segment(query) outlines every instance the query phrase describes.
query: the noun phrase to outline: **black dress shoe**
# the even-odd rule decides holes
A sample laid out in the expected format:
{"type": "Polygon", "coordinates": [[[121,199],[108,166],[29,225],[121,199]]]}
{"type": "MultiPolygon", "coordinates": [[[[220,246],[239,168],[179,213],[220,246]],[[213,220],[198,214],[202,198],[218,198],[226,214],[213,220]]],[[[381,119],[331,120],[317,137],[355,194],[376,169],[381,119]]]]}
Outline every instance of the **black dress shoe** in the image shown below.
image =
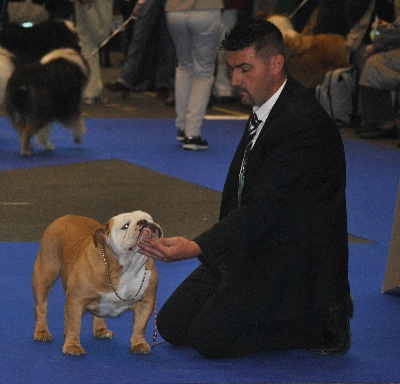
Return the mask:
{"type": "Polygon", "coordinates": [[[361,138],[368,139],[380,139],[384,138],[391,139],[397,139],[398,137],[398,130],[396,126],[390,129],[383,129],[376,125],[368,127],[364,130],[358,131],[357,133],[361,138]]]}
{"type": "Polygon", "coordinates": [[[200,137],[201,136],[196,136],[194,137],[185,137],[184,142],[183,140],[182,148],[186,150],[193,150],[193,151],[201,149],[208,149],[208,142],[200,137]]]}
{"type": "Polygon", "coordinates": [[[351,346],[351,336],[349,319],[353,317],[354,311],[354,305],[352,296],[350,294],[348,298],[337,306],[328,310],[325,316],[325,327],[320,339],[314,346],[309,349],[310,352],[321,354],[342,355],[348,352],[351,346]]]}

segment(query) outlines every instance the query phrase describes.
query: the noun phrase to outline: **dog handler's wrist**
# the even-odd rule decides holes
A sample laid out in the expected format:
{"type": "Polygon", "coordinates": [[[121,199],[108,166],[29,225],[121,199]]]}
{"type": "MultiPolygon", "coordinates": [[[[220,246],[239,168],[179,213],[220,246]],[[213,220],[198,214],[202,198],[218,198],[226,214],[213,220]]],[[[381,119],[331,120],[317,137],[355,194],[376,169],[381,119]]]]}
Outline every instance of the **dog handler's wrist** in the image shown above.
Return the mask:
{"type": "Polygon", "coordinates": [[[202,252],[201,248],[200,247],[196,242],[192,240],[191,243],[190,241],[191,247],[190,252],[193,257],[197,257],[201,256],[202,252]]]}

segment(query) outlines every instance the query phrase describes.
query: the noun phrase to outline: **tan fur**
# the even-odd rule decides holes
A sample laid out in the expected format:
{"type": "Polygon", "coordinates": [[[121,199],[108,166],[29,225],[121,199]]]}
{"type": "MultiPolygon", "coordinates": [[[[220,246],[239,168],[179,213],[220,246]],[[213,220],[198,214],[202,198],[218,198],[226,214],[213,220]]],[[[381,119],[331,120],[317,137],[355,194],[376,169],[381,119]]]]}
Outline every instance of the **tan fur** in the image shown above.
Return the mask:
{"type": "Polygon", "coordinates": [[[14,71],[14,66],[13,59],[14,57],[12,53],[6,49],[0,46],[0,105],[3,104],[6,86],[8,81],[11,76],[13,71],[14,71]]]}
{"type": "Polygon", "coordinates": [[[326,73],[331,70],[350,66],[350,61],[349,52],[346,46],[346,38],[338,34],[320,34],[316,35],[308,34],[302,34],[295,31],[288,17],[283,15],[268,15],[267,19],[276,25],[281,31],[283,35],[286,47],[287,65],[288,72],[298,81],[308,88],[314,87],[322,82],[326,73]]]}
{"type": "MultiPolygon", "coordinates": [[[[121,221],[116,221],[120,215],[109,220],[105,226],[87,217],[68,215],[56,220],[47,228],[43,236],[33,271],[33,292],[35,300],[35,322],[34,339],[40,341],[48,341],[52,339],[47,322],[48,295],[53,285],[60,275],[66,294],[63,353],[79,355],[86,353],[80,342],[81,319],[84,312],[89,310],[93,315],[93,335],[99,338],[113,338],[113,332],[109,330],[103,317],[104,306],[108,309],[117,308],[119,312],[134,310],[134,325],[130,341],[132,353],[146,353],[150,351],[150,347],[145,338],[146,325],[154,309],[158,278],[153,260],[137,253],[137,249],[116,254],[112,250],[114,246],[110,231],[120,231],[121,221]],[[144,263],[147,262],[147,279],[135,302],[123,303],[115,296],[108,279],[101,251],[101,243],[105,243],[105,251],[113,286],[127,295],[126,299],[132,298],[143,280],[144,272],[144,263]],[[133,276],[131,266],[137,269],[133,276]],[[125,286],[119,284],[125,278],[125,286]],[[137,284],[133,288],[126,285],[137,284]],[[139,262],[143,264],[137,267],[139,262]]],[[[135,211],[134,221],[143,213],[148,221],[150,216],[140,211],[135,211]]],[[[137,235],[132,241],[137,243],[137,235]]],[[[123,214],[130,218],[129,214],[123,214]]],[[[110,315],[116,316],[120,313],[110,315]]]]}

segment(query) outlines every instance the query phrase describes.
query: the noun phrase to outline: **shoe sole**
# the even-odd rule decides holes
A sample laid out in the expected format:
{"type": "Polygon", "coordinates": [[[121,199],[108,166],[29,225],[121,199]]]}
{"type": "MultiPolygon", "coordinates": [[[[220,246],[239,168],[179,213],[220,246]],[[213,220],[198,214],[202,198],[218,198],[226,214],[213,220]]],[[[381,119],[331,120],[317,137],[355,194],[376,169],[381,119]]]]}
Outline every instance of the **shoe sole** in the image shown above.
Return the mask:
{"type": "Polygon", "coordinates": [[[188,150],[204,150],[208,149],[208,146],[202,146],[194,144],[183,144],[182,147],[183,149],[188,150]]]}

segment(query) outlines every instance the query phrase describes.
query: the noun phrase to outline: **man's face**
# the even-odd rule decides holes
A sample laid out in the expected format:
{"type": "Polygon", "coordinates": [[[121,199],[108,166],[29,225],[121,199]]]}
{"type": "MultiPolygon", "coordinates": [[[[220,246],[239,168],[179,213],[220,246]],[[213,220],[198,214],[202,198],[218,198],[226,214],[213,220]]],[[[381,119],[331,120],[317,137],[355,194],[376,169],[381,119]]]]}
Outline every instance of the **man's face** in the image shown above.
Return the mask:
{"type": "Polygon", "coordinates": [[[264,58],[257,54],[254,48],[247,48],[242,50],[226,52],[226,60],[231,73],[231,86],[235,88],[243,105],[260,106],[266,102],[273,94],[276,90],[275,81],[278,71],[274,58],[278,56],[273,56],[269,58],[264,58]]]}

